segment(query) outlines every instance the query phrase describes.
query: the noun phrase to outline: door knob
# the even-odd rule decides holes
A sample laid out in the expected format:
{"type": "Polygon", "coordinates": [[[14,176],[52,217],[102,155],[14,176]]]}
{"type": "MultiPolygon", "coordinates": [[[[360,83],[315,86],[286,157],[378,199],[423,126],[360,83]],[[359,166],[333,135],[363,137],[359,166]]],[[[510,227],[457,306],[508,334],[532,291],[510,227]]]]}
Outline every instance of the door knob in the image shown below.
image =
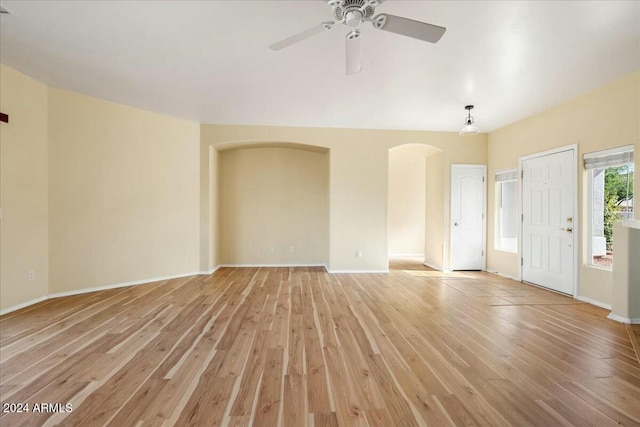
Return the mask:
{"type": "Polygon", "coordinates": [[[569,233],[572,233],[572,228],[570,227],[566,228],[566,229],[564,228],[562,228],[560,229],[569,233]]]}
{"type": "Polygon", "coordinates": [[[460,223],[456,222],[455,221],[454,226],[458,227],[456,226],[459,226],[459,224],[460,223]]]}

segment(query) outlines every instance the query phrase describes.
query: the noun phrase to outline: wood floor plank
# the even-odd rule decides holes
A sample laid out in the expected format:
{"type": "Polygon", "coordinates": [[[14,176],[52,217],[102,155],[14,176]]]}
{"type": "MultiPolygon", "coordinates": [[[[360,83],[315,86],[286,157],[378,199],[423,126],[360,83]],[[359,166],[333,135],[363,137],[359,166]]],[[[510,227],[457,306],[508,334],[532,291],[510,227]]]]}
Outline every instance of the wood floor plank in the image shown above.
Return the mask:
{"type": "MultiPolygon", "coordinates": [[[[251,415],[256,387],[262,376],[264,371],[265,360],[268,353],[261,350],[267,346],[267,340],[270,338],[268,329],[258,328],[246,363],[246,367],[243,372],[238,392],[230,412],[230,416],[238,416],[251,415]]],[[[271,307],[265,303],[264,309],[267,311],[261,315],[262,322],[266,321],[267,313],[271,313],[271,307]]],[[[274,303],[276,299],[271,298],[274,303]]],[[[267,301],[271,300],[267,297],[267,301]]]]}
{"type": "Polygon", "coordinates": [[[569,378],[551,362],[546,361],[545,359],[522,348],[518,348],[515,353],[516,358],[512,363],[518,366],[518,371],[524,375],[522,381],[528,384],[544,388],[549,396],[554,396],[553,400],[544,400],[557,411],[562,414],[571,412],[587,420],[595,426],[613,426],[618,424],[605,414],[593,408],[591,404],[565,389],[560,385],[569,378]]]}
{"type": "Polygon", "coordinates": [[[177,367],[177,365],[202,335],[205,329],[211,322],[211,307],[204,306],[204,311],[192,328],[182,335],[181,339],[159,366],[153,372],[137,391],[133,394],[129,400],[110,422],[114,425],[133,425],[138,420],[144,418],[144,414],[148,407],[152,405],[157,395],[164,392],[166,387],[170,380],[166,378],[171,370],[177,367]]]}
{"type": "Polygon", "coordinates": [[[389,371],[387,366],[381,355],[372,355],[371,358],[373,362],[371,365],[373,376],[379,385],[386,403],[386,408],[393,420],[401,420],[405,426],[417,426],[423,424],[417,421],[411,408],[412,404],[408,401],[394,381],[393,376],[389,371]]]}
{"type": "Polygon", "coordinates": [[[600,399],[583,386],[572,382],[566,382],[559,384],[565,389],[591,404],[595,408],[606,415],[617,423],[626,426],[633,426],[635,427],[640,426],[640,419],[632,416],[633,418],[627,415],[624,411],[617,408],[612,404],[605,400],[600,399]]]}
{"type": "Polygon", "coordinates": [[[86,399],[80,409],[73,412],[69,417],[69,422],[76,423],[107,423],[120,411],[125,407],[127,403],[145,383],[155,370],[161,365],[177,342],[173,339],[172,332],[177,332],[181,339],[191,328],[195,320],[199,318],[203,307],[196,301],[186,306],[167,326],[168,332],[159,332],[157,337],[141,350],[115,375],[110,378],[93,394],[86,399]]]}
{"type": "Polygon", "coordinates": [[[366,425],[366,418],[363,411],[363,405],[360,399],[360,395],[356,391],[356,387],[355,382],[349,374],[347,370],[339,348],[326,347],[324,351],[329,373],[331,384],[331,392],[334,398],[336,407],[336,413],[338,418],[339,424],[354,425],[366,425]]]}
{"type": "Polygon", "coordinates": [[[365,410],[365,413],[368,424],[372,427],[386,427],[391,426],[396,424],[396,423],[386,409],[382,408],[377,409],[369,409],[365,410]]]}
{"type": "Polygon", "coordinates": [[[305,375],[305,355],[304,351],[305,347],[304,342],[304,329],[302,317],[300,314],[296,315],[292,314],[291,316],[289,329],[290,333],[288,341],[289,344],[287,349],[288,353],[287,374],[292,375],[305,375]]]}
{"type": "Polygon", "coordinates": [[[327,366],[317,327],[313,319],[313,308],[310,301],[303,307],[301,315],[304,329],[304,337],[305,361],[307,380],[307,388],[309,407],[309,411],[313,413],[319,412],[326,413],[335,411],[331,404],[331,400],[329,396],[329,390],[327,366]]]}
{"type": "Polygon", "coordinates": [[[302,374],[286,374],[284,382],[283,423],[285,427],[299,427],[307,425],[308,416],[306,398],[306,390],[305,379],[302,374]]]}
{"type": "Polygon", "coordinates": [[[217,426],[222,425],[225,411],[234,385],[237,380],[235,377],[217,377],[198,395],[197,399],[192,400],[182,412],[175,425],[212,426],[217,426]]]}
{"type": "Polygon", "coordinates": [[[290,308],[292,304],[291,287],[290,283],[286,283],[281,286],[277,299],[274,318],[271,327],[271,335],[269,339],[269,348],[285,348],[288,347],[290,315],[294,312],[290,312],[290,308]]]}
{"type": "Polygon", "coordinates": [[[625,325],[635,354],[638,361],[640,362],[640,325],[625,325]]]}
{"type": "Polygon", "coordinates": [[[280,415],[280,408],[283,401],[283,372],[284,350],[280,349],[267,349],[265,367],[258,400],[255,417],[254,421],[255,425],[274,426],[278,425],[278,418],[280,415]]]}
{"type": "Polygon", "coordinates": [[[475,418],[473,413],[467,410],[456,395],[447,395],[443,396],[438,396],[437,399],[455,426],[467,426],[469,427],[482,425],[475,418]]]}
{"type": "Polygon", "coordinates": [[[313,416],[314,422],[314,426],[335,427],[339,426],[337,417],[335,413],[314,413],[313,416]]]}
{"type": "Polygon", "coordinates": [[[419,275],[429,269],[416,262],[392,261],[390,274],[329,274],[321,268],[221,268],[211,275],[200,275],[50,300],[0,317],[0,403],[71,403],[73,412],[0,413],[0,426],[69,426],[341,426],[345,425],[394,426],[640,426],[640,364],[635,353],[640,327],[627,327],[607,319],[607,310],[484,272],[465,272],[460,277],[419,275]]]}
{"type": "MultiPolygon", "coordinates": [[[[564,404],[555,399],[543,401],[546,406],[554,411],[557,415],[561,417],[565,420],[572,426],[577,426],[594,427],[598,425],[593,423],[594,420],[588,418],[587,414],[576,411],[569,408],[564,404]]],[[[613,424],[613,419],[609,421],[613,424]]]]}

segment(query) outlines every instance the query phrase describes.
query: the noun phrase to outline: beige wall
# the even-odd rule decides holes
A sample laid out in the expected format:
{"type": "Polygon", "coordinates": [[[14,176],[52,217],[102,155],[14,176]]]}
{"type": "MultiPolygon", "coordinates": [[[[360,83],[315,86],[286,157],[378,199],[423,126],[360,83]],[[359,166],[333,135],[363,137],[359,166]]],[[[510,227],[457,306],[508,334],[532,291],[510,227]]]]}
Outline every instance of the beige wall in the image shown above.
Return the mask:
{"type": "Polygon", "coordinates": [[[628,258],[629,262],[628,269],[629,287],[629,291],[627,295],[629,310],[629,318],[633,320],[633,323],[640,324],[640,263],[637,262],[637,254],[640,254],[640,221],[636,220],[634,229],[630,227],[626,230],[629,234],[628,258]]]}
{"type": "Polygon", "coordinates": [[[213,147],[209,147],[210,164],[216,166],[209,169],[210,175],[210,190],[212,199],[210,202],[211,210],[209,230],[209,255],[210,259],[209,264],[210,268],[214,268],[220,264],[220,256],[221,242],[214,237],[219,235],[220,225],[220,219],[221,207],[219,201],[219,163],[220,159],[218,150],[213,147]]]}
{"type": "Polygon", "coordinates": [[[48,100],[49,118],[49,214],[50,294],[174,275],[199,272],[200,173],[199,164],[199,124],[119,105],[50,87],[48,100]]]}
{"type": "Polygon", "coordinates": [[[640,323],[640,265],[637,260],[640,249],[640,221],[636,221],[619,222],[614,224],[615,246],[615,262],[613,272],[614,283],[610,317],[626,323],[640,323]]]}
{"type": "Polygon", "coordinates": [[[200,258],[199,263],[201,272],[212,272],[219,263],[218,250],[219,243],[214,236],[217,236],[218,224],[218,164],[218,151],[212,147],[201,146],[199,162],[201,170],[207,170],[210,163],[216,167],[209,169],[209,173],[201,173],[199,190],[200,200],[200,231],[199,235],[200,249],[200,258]]]}
{"type": "MultiPolygon", "coordinates": [[[[388,241],[387,234],[388,212],[388,169],[389,149],[399,145],[415,143],[427,145],[444,150],[440,159],[444,170],[443,189],[449,185],[449,172],[451,163],[469,163],[486,164],[486,134],[462,138],[455,133],[437,132],[281,127],[225,125],[201,125],[203,152],[211,146],[221,149],[239,143],[252,143],[287,142],[330,148],[329,191],[329,270],[334,271],[385,271],[388,267],[388,241]],[[358,251],[362,252],[362,258],[357,257],[358,251]]],[[[447,191],[440,202],[447,218],[449,200],[447,191]]],[[[203,175],[208,175],[215,165],[204,166],[201,161],[203,175]]],[[[442,233],[441,240],[448,240],[448,231],[442,233]]],[[[210,196],[211,188],[202,190],[210,196]]],[[[203,212],[212,210],[208,207],[203,212]]],[[[214,241],[220,236],[213,236],[214,241]]],[[[440,246],[446,242],[439,241],[440,246]]],[[[205,178],[200,182],[208,182],[205,178]]]]}
{"type": "Polygon", "coordinates": [[[220,264],[229,265],[325,265],[328,261],[329,210],[328,205],[328,153],[289,148],[250,148],[220,151],[219,187],[220,225],[220,264]]]}
{"type": "Polygon", "coordinates": [[[446,242],[444,230],[448,224],[448,219],[445,221],[445,204],[449,198],[445,196],[450,192],[445,190],[445,181],[450,182],[450,168],[446,168],[443,160],[444,154],[440,152],[427,157],[426,162],[426,205],[425,214],[426,218],[425,223],[425,264],[431,267],[442,271],[445,267],[446,256],[445,252],[449,246],[444,246],[446,242]],[[445,174],[449,174],[449,180],[445,180],[445,174]]]}
{"type": "Polygon", "coordinates": [[[48,291],[48,202],[47,87],[10,68],[0,64],[0,111],[9,115],[9,123],[0,123],[0,200],[2,212],[0,224],[0,310],[46,296],[48,291]],[[28,279],[29,270],[35,273],[34,281],[28,279]]]}
{"type": "Polygon", "coordinates": [[[388,190],[389,194],[388,219],[388,229],[389,255],[424,255],[425,243],[425,206],[426,184],[426,155],[422,150],[431,151],[426,147],[421,145],[413,144],[394,148],[389,151],[389,178],[388,190]]]}
{"type": "MultiPolygon", "coordinates": [[[[639,101],[640,72],[636,72],[600,88],[588,94],[496,131],[489,134],[488,143],[489,180],[488,191],[488,218],[494,218],[494,175],[497,170],[518,167],[518,159],[523,156],[577,143],[579,152],[578,184],[579,190],[579,250],[578,295],[609,305],[612,299],[612,272],[586,266],[586,208],[585,204],[586,174],[582,166],[582,154],[635,143],[636,153],[640,152],[640,122],[639,101]]],[[[494,250],[494,223],[488,220],[488,270],[518,277],[518,265],[519,255],[494,250]]],[[[640,174],[636,174],[635,185],[640,185],[640,174]]],[[[640,163],[636,155],[636,170],[640,163]]]]}

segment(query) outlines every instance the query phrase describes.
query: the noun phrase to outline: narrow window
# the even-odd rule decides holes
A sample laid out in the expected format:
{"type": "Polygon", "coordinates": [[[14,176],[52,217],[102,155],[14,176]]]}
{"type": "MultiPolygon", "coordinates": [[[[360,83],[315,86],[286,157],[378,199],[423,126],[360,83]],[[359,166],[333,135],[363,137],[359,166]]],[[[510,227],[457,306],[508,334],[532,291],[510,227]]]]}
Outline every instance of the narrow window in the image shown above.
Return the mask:
{"type": "Polygon", "coordinates": [[[588,174],[588,207],[589,219],[588,250],[588,264],[602,268],[611,269],[613,264],[614,246],[613,226],[614,222],[633,218],[634,198],[633,200],[634,160],[633,145],[614,149],[585,154],[584,159],[585,168],[588,174]]]}
{"type": "Polygon", "coordinates": [[[514,169],[505,171],[497,172],[495,176],[495,193],[496,197],[495,218],[495,232],[494,243],[495,249],[508,252],[516,253],[518,244],[517,237],[517,213],[518,185],[517,170],[514,169]]]}

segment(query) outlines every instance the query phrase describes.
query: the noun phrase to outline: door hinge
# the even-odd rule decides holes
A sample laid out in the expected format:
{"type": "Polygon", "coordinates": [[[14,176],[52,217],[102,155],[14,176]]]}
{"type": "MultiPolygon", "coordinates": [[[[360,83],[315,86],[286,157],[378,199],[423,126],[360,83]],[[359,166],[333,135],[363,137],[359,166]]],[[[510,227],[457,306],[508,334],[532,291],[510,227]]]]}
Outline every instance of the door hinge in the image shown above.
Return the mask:
{"type": "Polygon", "coordinates": [[[484,175],[482,178],[482,182],[485,182],[485,178],[484,175]]]}
{"type": "Polygon", "coordinates": [[[481,251],[481,256],[484,257],[484,251],[481,251]]]}
{"type": "Polygon", "coordinates": [[[524,214],[521,214],[521,222],[524,222],[524,214]]]}
{"type": "Polygon", "coordinates": [[[523,259],[521,256],[521,266],[523,266],[523,259]]]}
{"type": "Polygon", "coordinates": [[[521,170],[521,179],[525,178],[524,177],[524,170],[521,170]]]}

